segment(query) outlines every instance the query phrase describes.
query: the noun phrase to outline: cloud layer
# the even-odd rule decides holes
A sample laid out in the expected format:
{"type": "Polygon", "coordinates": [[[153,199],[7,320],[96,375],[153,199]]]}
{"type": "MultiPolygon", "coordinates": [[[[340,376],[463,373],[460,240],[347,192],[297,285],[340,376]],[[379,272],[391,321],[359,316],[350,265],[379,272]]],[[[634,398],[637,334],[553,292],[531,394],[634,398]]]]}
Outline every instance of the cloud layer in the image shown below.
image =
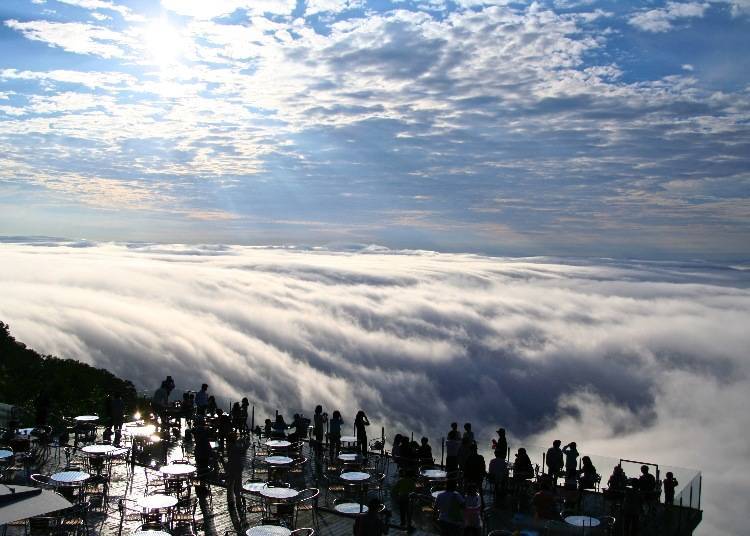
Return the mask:
{"type": "Polygon", "coordinates": [[[348,421],[360,407],[367,411],[376,428],[429,435],[436,444],[452,420],[473,422],[484,445],[499,424],[531,444],[545,444],[554,437],[578,441],[585,452],[628,457],[705,470],[703,534],[738,533],[746,520],[736,500],[750,484],[746,435],[750,386],[746,351],[750,344],[750,273],[747,266],[664,263],[589,262],[547,258],[508,259],[354,246],[339,250],[126,244],[62,243],[50,238],[27,244],[12,238],[0,246],[0,319],[9,323],[15,335],[33,348],[105,367],[147,389],[155,389],[156,379],[172,373],[180,389],[195,388],[205,380],[222,401],[247,396],[264,412],[310,412],[316,403],[341,410],[348,421]]]}
{"type": "Polygon", "coordinates": [[[0,62],[0,195],[10,217],[0,223],[18,234],[64,232],[101,239],[190,241],[199,231],[226,242],[263,243],[269,228],[285,242],[343,240],[465,251],[652,256],[661,254],[733,256],[748,254],[750,65],[744,51],[748,31],[747,2],[491,2],[315,0],[300,2],[285,0],[162,0],[160,10],[149,11],[140,3],[97,0],[65,0],[0,11],[5,38],[14,51],[0,62]],[[115,224],[103,230],[98,221],[102,208],[115,224]],[[50,216],[48,206],[64,206],[65,218],[50,216]],[[23,213],[11,212],[19,200],[27,207],[23,213]]]}

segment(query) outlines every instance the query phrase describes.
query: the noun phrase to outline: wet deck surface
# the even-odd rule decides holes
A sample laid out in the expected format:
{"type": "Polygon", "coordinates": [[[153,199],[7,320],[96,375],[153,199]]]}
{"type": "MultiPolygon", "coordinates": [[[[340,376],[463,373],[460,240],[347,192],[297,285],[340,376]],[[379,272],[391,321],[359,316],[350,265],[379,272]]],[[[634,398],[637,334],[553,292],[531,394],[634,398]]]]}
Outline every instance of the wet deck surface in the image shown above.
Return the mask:
{"type": "MultiPolygon", "coordinates": [[[[166,452],[167,461],[178,459],[192,460],[192,443],[175,440],[150,447],[134,467],[126,463],[114,463],[111,472],[109,495],[104,506],[90,511],[88,533],[109,536],[130,534],[140,526],[141,521],[122,518],[119,506],[122,498],[138,499],[155,490],[153,479],[149,488],[146,465],[160,465],[166,452]]],[[[196,515],[199,520],[196,533],[211,536],[223,536],[228,532],[237,532],[262,523],[263,514],[251,505],[258,498],[244,493],[247,503],[236,508],[233,500],[228,500],[225,478],[221,471],[207,484],[211,495],[201,502],[196,515]]],[[[339,495],[336,490],[328,486],[324,473],[326,469],[325,456],[319,456],[308,444],[303,444],[302,454],[307,460],[298,473],[286,475],[285,479],[297,490],[313,487],[320,489],[317,528],[319,534],[335,536],[353,534],[353,519],[333,511],[334,501],[339,495]]],[[[530,505],[509,496],[504,502],[497,504],[487,486],[483,492],[485,533],[493,529],[509,529],[525,527],[539,534],[581,534],[581,529],[574,529],[562,523],[538,522],[529,513],[530,505]]],[[[51,474],[63,469],[67,463],[77,463],[86,467],[90,458],[78,449],[66,448],[51,448],[40,467],[19,467],[11,479],[18,484],[28,484],[27,473],[35,472],[51,474]]],[[[418,535],[439,534],[429,496],[429,488],[425,486],[421,491],[423,498],[414,503],[412,509],[413,530],[408,533],[418,535]]],[[[396,466],[389,457],[371,453],[369,468],[386,474],[381,493],[371,490],[369,496],[378,495],[389,510],[393,509],[390,491],[398,476],[396,466]]],[[[246,454],[242,481],[253,479],[267,480],[268,476],[260,463],[266,454],[261,440],[250,438],[251,445],[246,454]]],[[[642,526],[638,534],[690,534],[675,529],[673,515],[661,508],[654,511],[649,526],[642,526]]],[[[615,513],[611,505],[606,504],[600,493],[586,493],[574,512],[598,517],[615,513]]],[[[299,513],[296,528],[315,526],[312,515],[308,511],[299,513]]],[[[397,526],[399,519],[398,513],[393,511],[390,534],[407,534],[406,530],[397,526]]],[[[21,527],[8,526],[7,536],[18,536],[25,533],[21,527]]],[[[614,534],[622,534],[621,527],[615,527],[614,534]]]]}

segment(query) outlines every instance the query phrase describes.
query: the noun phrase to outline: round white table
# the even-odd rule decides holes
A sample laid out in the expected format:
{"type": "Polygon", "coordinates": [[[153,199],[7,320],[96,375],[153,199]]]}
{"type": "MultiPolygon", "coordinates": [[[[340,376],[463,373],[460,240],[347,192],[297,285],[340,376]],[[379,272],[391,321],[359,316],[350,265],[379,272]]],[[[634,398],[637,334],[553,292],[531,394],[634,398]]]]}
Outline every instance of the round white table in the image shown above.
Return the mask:
{"type": "Polygon", "coordinates": [[[366,505],[358,503],[340,503],[336,504],[334,508],[337,512],[348,515],[357,515],[364,514],[368,512],[368,508],[366,505]]]}
{"type": "Polygon", "coordinates": [[[299,494],[298,490],[292,488],[276,487],[266,487],[260,490],[260,495],[266,498],[273,499],[282,499],[287,500],[295,497],[299,494]]]}
{"type": "Polygon", "coordinates": [[[263,489],[268,487],[268,484],[265,482],[254,482],[248,481],[243,483],[242,488],[246,491],[250,493],[259,494],[263,489]]]}
{"type": "Polygon", "coordinates": [[[565,518],[565,522],[570,525],[578,527],[596,527],[600,525],[600,520],[594,517],[588,516],[569,516],[565,518]]]}
{"type": "Polygon", "coordinates": [[[340,478],[344,480],[356,482],[359,481],[364,481],[369,479],[371,475],[369,473],[363,472],[351,471],[353,472],[345,472],[340,475],[340,478]]]}
{"type": "Polygon", "coordinates": [[[287,465],[292,463],[293,459],[289,457],[285,456],[270,456],[265,458],[265,462],[271,465],[287,465]]]}
{"type": "Polygon", "coordinates": [[[170,464],[161,467],[160,472],[165,475],[172,477],[182,477],[194,474],[197,470],[196,466],[189,464],[170,464]]]}
{"type": "Polygon", "coordinates": [[[3,460],[12,457],[14,453],[12,451],[2,449],[4,450],[0,450],[0,460],[3,460]]]}
{"type": "Polygon", "coordinates": [[[348,436],[341,436],[340,440],[343,445],[343,443],[352,444],[357,442],[356,436],[350,436],[346,435],[348,436]]]}
{"type": "Polygon", "coordinates": [[[84,446],[81,450],[86,454],[96,456],[101,456],[110,454],[115,451],[119,450],[118,448],[112,445],[98,444],[84,446]]]}
{"type": "Polygon", "coordinates": [[[82,471],[65,471],[57,473],[50,476],[50,479],[56,483],[67,485],[73,485],[80,484],[84,482],[90,478],[90,474],[82,471]]]}
{"type": "Polygon", "coordinates": [[[155,530],[138,530],[132,533],[133,536],[171,536],[170,532],[155,530]]]}
{"type": "Polygon", "coordinates": [[[284,527],[271,525],[260,525],[258,526],[252,527],[246,530],[246,536],[288,536],[291,534],[291,530],[284,527]]]}
{"type": "Polygon", "coordinates": [[[95,415],[83,415],[79,416],[77,416],[73,419],[77,422],[82,423],[88,423],[95,422],[99,420],[99,417],[95,415]]]}
{"type": "Polygon", "coordinates": [[[356,462],[358,459],[358,454],[352,453],[343,453],[338,455],[338,459],[345,462],[356,462]]]}
{"type": "Polygon", "coordinates": [[[155,494],[142,497],[138,499],[139,506],[145,510],[159,510],[172,508],[177,505],[178,499],[172,496],[160,494],[155,494]]]}
{"type": "Polygon", "coordinates": [[[277,448],[287,448],[291,446],[291,442],[286,440],[269,440],[264,444],[268,447],[272,449],[277,448]]]}
{"type": "Polygon", "coordinates": [[[437,469],[425,469],[427,470],[422,470],[420,474],[424,477],[430,479],[445,479],[448,475],[446,471],[437,469]]]}
{"type": "Polygon", "coordinates": [[[152,425],[136,425],[126,429],[127,433],[134,437],[148,437],[152,435],[156,432],[156,428],[152,425]]]}

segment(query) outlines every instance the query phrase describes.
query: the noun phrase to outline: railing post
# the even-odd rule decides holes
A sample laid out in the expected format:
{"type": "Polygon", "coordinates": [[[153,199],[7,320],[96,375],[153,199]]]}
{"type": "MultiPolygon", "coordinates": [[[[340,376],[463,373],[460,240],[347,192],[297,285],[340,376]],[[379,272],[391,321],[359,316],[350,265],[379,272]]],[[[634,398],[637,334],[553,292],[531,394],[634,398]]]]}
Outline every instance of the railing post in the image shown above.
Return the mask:
{"type": "Polygon", "coordinates": [[[440,462],[441,467],[444,467],[444,457],[445,441],[445,437],[442,437],[441,440],[441,464],[440,462]]]}

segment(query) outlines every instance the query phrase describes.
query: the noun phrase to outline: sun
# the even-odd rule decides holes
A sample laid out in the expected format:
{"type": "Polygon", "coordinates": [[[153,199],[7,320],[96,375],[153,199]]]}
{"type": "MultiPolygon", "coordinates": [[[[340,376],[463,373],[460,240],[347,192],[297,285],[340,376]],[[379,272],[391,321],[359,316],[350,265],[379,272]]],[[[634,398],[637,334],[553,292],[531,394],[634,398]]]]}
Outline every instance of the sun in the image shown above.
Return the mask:
{"type": "Polygon", "coordinates": [[[162,69],[166,69],[181,63],[187,50],[187,38],[176,28],[165,19],[155,20],[144,29],[144,47],[146,55],[146,59],[156,64],[162,69]]]}

